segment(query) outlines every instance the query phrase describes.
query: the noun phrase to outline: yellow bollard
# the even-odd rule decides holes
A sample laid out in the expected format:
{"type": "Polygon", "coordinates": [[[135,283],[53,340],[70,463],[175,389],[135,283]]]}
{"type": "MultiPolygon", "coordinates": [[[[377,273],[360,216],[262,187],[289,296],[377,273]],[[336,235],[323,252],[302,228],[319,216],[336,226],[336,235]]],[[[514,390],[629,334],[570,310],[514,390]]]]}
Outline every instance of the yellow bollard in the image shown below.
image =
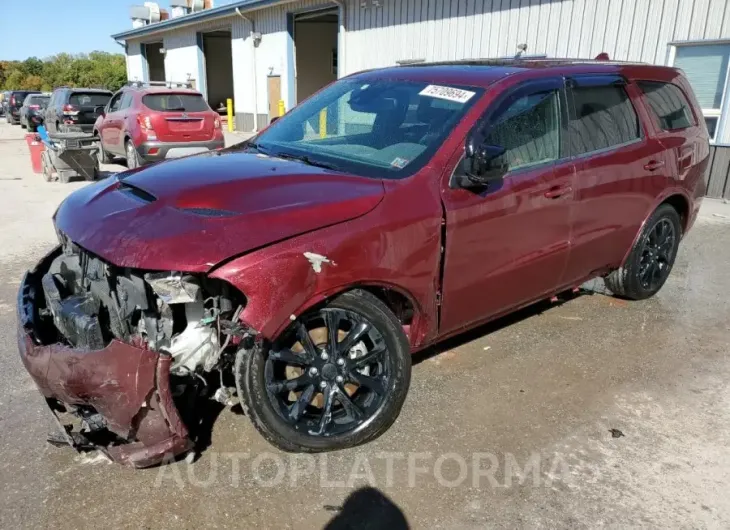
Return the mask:
{"type": "Polygon", "coordinates": [[[278,103],[278,109],[279,115],[280,117],[284,115],[286,113],[285,104],[283,100],[279,100],[278,103]]]}
{"type": "Polygon", "coordinates": [[[233,132],[234,128],[233,117],[233,101],[230,97],[227,100],[227,118],[228,132],[233,132]]]}
{"type": "Polygon", "coordinates": [[[326,138],[327,134],[327,109],[325,108],[321,110],[319,118],[319,132],[320,138],[326,138]]]}

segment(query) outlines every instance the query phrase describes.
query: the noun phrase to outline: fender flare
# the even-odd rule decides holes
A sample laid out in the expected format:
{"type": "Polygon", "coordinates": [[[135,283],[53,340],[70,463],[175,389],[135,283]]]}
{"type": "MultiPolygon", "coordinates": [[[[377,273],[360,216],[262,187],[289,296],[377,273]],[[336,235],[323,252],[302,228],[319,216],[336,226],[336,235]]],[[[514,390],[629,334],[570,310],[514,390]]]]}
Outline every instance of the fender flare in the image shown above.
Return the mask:
{"type": "MultiPolygon", "coordinates": [[[[658,207],[672,197],[679,196],[685,201],[688,207],[688,216],[691,215],[691,207],[692,201],[686,189],[681,187],[672,187],[664,190],[659,194],[645,214],[643,220],[634,237],[631,244],[625,253],[621,261],[621,267],[624,266],[632,250],[636,244],[649,218],[658,207]]],[[[683,238],[689,218],[684,220],[681,237],[683,238]]]]}

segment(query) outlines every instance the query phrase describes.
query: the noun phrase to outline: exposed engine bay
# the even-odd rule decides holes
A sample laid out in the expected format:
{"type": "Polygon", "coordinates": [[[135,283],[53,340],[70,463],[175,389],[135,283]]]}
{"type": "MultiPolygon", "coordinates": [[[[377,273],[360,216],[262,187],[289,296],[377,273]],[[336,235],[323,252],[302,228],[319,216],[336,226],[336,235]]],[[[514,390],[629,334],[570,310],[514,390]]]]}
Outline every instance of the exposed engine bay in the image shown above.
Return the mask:
{"type": "Polygon", "coordinates": [[[58,331],[73,347],[94,350],[101,350],[114,338],[172,356],[171,373],[181,375],[212,371],[220,365],[224,351],[239,340],[232,331],[245,300],[235,290],[223,282],[177,272],[147,272],[114,267],[68,241],[64,244],[62,254],[53,260],[48,271],[42,278],[42,287],[49,313],[58,331]]]}
{"type": "Polygon", "coordinates": [[[113,266],[61,236],[62,244],[25,275],[18,295],[19,347],[22,360],[56,418],[60,430],[50,435],[48,441],[56,445],[70,445],[78,450],[99,449],[114,461],[137,467],[156,465],[167,455],[179,455],[194,447],[205,418],[214,407],[233,404],[234,386],[231,368],[240,349],[252,347],[254,332],[242,325],[239,319],[246,298],[224,281],[178,272],[146,271],[113,266]]]}

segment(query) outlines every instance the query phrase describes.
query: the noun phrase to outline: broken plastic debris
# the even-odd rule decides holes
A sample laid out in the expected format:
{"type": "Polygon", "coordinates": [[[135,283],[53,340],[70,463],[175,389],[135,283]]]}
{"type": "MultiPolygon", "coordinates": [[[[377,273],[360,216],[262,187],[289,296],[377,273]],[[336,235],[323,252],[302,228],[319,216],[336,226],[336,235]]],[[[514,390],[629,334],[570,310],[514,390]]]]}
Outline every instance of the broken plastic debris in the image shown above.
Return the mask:
{"type": "Polygon", "coordinates": [[[327,257],[319,254],[308,252],[306,252],[302,255],[308,260],[309,260],[315,273],[321,273],[323,263],[332,263],[327,257]]]}

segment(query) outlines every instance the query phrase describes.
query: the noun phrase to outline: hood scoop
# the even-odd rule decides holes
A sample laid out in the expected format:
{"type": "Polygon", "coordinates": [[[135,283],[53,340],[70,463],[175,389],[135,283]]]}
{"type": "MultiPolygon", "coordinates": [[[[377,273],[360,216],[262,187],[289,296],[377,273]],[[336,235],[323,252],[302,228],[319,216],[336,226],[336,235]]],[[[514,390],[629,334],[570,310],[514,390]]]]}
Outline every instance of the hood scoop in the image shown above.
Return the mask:
{"type": "Polygon", "coordinates": [[[143,202],[148,203],[155,202],[157,199],[157,197],[150,193],[138,187],[128,183],[129,182],[121,181],[120,182],[117,189],[121,192],[126,194],[134,198],[143,202]]]}

